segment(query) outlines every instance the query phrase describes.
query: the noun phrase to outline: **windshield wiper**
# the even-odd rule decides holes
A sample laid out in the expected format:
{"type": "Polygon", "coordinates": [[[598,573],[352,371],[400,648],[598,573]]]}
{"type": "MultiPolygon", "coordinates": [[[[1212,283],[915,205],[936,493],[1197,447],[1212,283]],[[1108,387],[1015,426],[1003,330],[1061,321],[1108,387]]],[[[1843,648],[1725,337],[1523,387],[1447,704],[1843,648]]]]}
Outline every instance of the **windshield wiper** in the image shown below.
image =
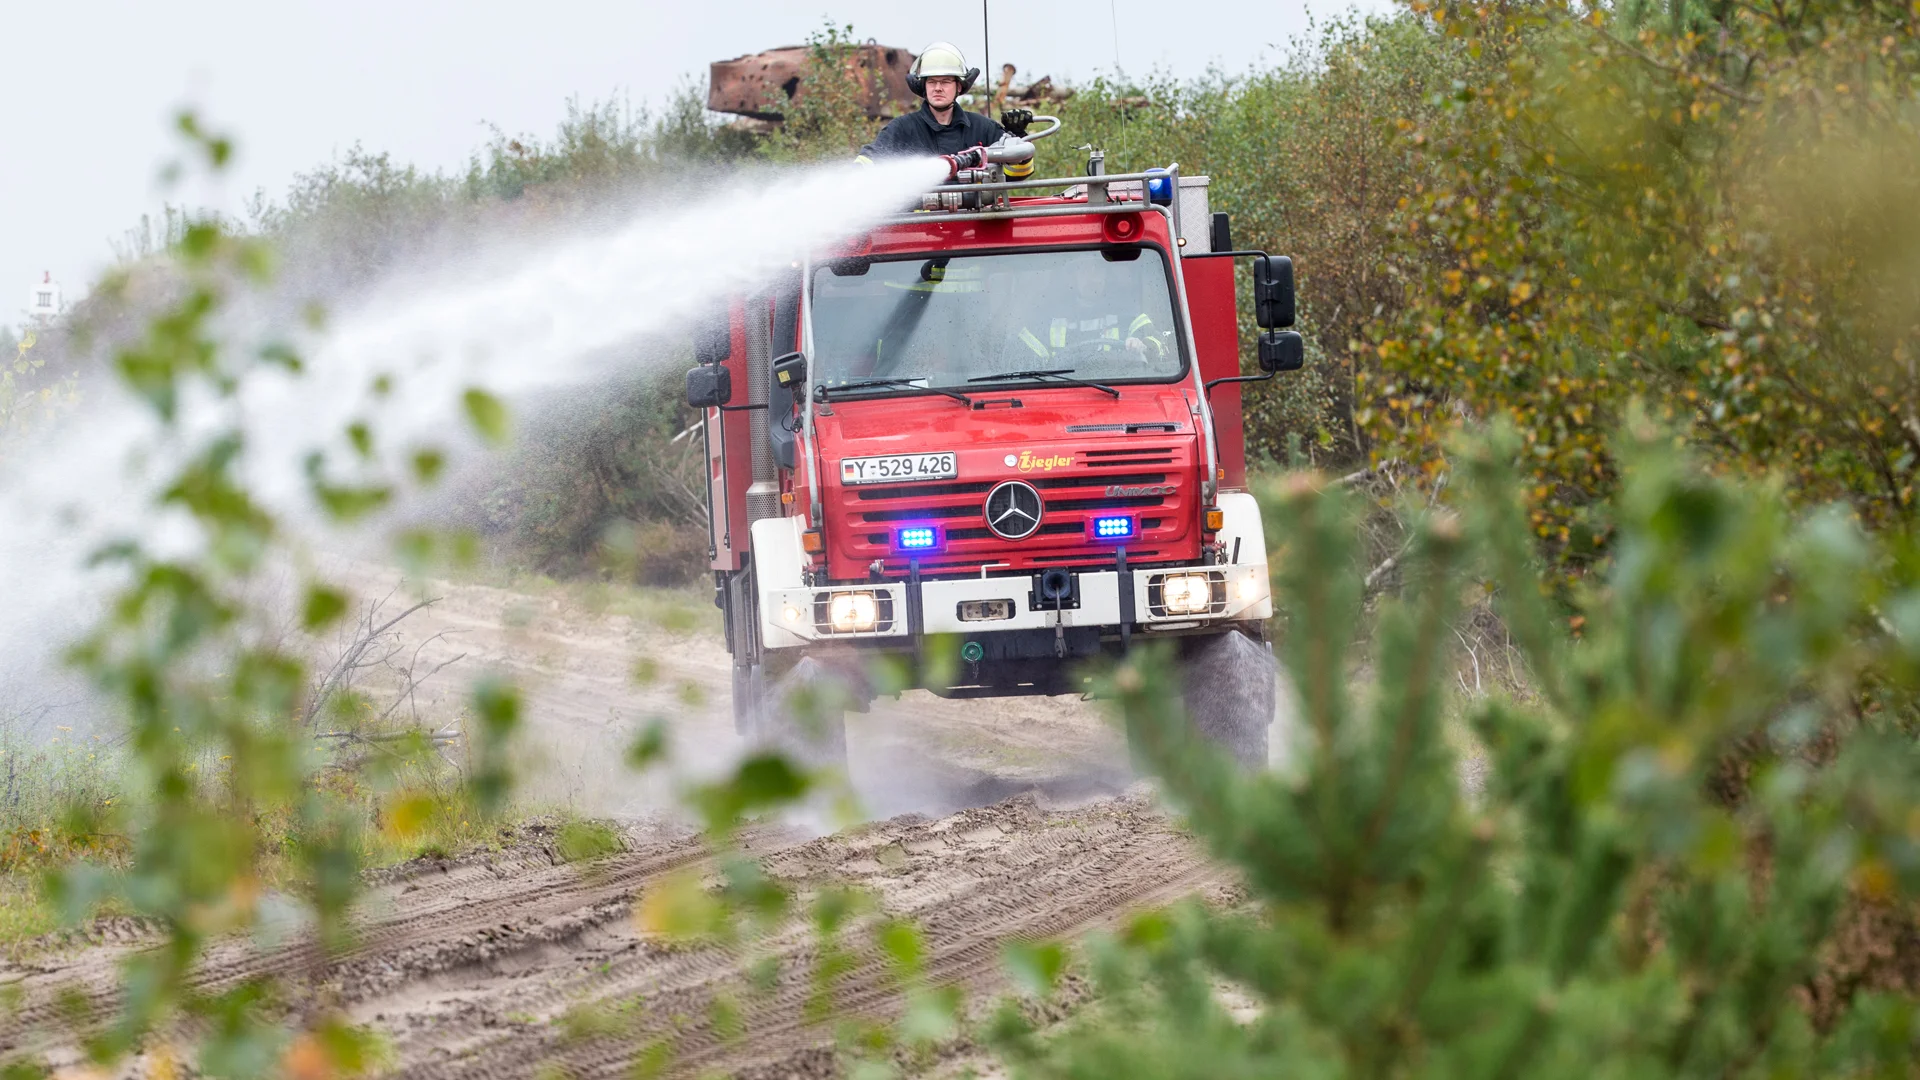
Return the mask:
{"type": "Polygon", "coordinates": [[[1052,378],[1066,384],[1093,388],[1108,394],[1117,399],[1122,395],[1117,389],[1101,383],[1073,377],[1070,373],[1075,369],[1069,368],[1061,369],[1037,369],[994,374],[967,379],[968,383],[998,382],[1032,378],[1052,378]]]}
{"type": "Polygon", "coordinates": [[[923,386],[915,385],[921,377],[895,377],[893,378],[875,378],[849,381],[830,387],[822,385],[817,388],[819,395],[824,398],[829,398],[831,394],[847,390],[906,386],[915,389],[926,390],[949,397],[971,407],[973,403],[971,398],[954,390],[936,386],[923,386]]]}

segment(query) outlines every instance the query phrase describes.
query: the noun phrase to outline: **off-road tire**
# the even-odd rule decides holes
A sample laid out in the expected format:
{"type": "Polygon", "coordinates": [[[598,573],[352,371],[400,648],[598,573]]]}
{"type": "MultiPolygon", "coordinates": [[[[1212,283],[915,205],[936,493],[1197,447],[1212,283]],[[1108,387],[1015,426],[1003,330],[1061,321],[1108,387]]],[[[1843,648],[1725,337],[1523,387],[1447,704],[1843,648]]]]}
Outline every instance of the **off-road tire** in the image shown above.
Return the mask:
{"type": "Polygon", "coordinates": [[[755,711],[754,743],[763,748],[780,750],[800,764],[813,769],[846,769],[845,711],[849,692],[833,671],[810,656],[777,673],[766,664],[756,665],[750,678],[755,711]]]}
{"type": "Polygon", "coordinates": [[[1269,750],[1269,732],[1275,713],[1278,688],[1278,669],[1270,646],[1236,630],[1223,634],[1183,639],[1180,655],[1184,707],[1194,732],[1227,750],[1243,766],[1255,769],[1266,767],[1269,750]]]}

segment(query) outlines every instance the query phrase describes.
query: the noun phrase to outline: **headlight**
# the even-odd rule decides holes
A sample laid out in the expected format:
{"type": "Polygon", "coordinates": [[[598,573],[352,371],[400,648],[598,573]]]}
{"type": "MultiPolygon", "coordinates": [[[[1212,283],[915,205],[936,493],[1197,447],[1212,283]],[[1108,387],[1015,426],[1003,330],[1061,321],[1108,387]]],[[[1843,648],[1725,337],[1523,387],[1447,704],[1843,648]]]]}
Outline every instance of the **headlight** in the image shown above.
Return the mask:
{"type": "Polygon", "coordinates": [[[1264,598],[1268,583],[1258,571],[1250,570],[1243,572],[1234,585],[1235,599],[1242,604],[1251,603],[1264,598]]]}
{"type": "Polygon", "coordinates": [[[1211,604],[1211,585],[1207,573],[1194,574],[1176,574],[1165,577],[1162,588],[1162,603],[1169,614],[1203,614],[1209,611],[1211,604]]]}
{"type": "Polygon", "coordinates": [[[835,633],[854,633],[872,631],[877,623],[877,607],[874,594],[870,592],[845,592],[832,594],[829,603],[829,623],[835,633]]]}

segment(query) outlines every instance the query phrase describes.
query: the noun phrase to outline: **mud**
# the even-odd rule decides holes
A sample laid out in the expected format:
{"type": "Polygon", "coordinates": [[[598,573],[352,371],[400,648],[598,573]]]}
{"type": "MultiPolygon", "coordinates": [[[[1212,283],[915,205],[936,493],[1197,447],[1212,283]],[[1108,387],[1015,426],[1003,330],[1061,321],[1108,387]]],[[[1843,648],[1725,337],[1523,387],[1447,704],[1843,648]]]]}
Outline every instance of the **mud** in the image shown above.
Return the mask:
{"type": "MultiPolygon", "coordinates": [[[[372,874],[352,948],[331,958],[295,932],[278,942],[226,941],[209,950],[193,976],[196,987],[215,992],[267,975],[279,979],[289,1023],[316,1009],[339,1009],[389,1041],[396,1076],[525,1077],[550,1064],[577,1078],[631,1075],[637,1060],[671,1043],[671,1075],[834,1076],[833,1034],[806,1013],[820,938],[810,923],[795,919],[742,946],[688,945],[647,932],[634,913],[670,875],[714,872],[714,855],[673,812],[676,781],[637,778],[618,763],[627,739],[653,716],[670,720],[680,777],[724,767],[742,748],[731,727],[725,647],[683,599],[677,605],[441,582],[423,592],[441,598],[403,627],[425,664],[465,657],[408,703],[429,723],[452,722],[468,679],[488,668],[513,676],[526,690],[528,780],[541,797],[623,822],[625,850],[586,864],[563,863],[545,832],[530,828],[502,850],[418,861],[372,874]],[[714,1028],[714,1000],[737,1003],[739,1031],[714,1028]],[[772,981],[749,986],[748,968],[770,960],[778,967],[772,981]]],[[[916,693],[849,719],[851,785],[869,821],[831,832],[810,818],[757,826],[744,841],[772,875],[803,897],[825,885],[848,885],[874,896],[884,914],[913,919],[925,932],[927,976],[981,1004],[1002,991],[1001,942],[1071,936],[1196,892],[1231,898],[1234,884],[1180,833],[1126,769],[1123,744],[1088,703],[1051,699],[951,702],[916,693]]],[[[57,1064],[76,1059],[73,1032],[112,1016],[120,960],[159,941],[157,926],[118,919],[0,967],[0,987],[19,1007],[0,1017],[0,1059],[26,1054],[57,1064]]],[[[885,1019],[903,1006],[887,960],[851,934],[852,962],[837,984],[835,1003],[849,1014],[885,1019]]],[[[386,571],[357,570],[363,594],[378,596],[398,585],[386,571]]]]}

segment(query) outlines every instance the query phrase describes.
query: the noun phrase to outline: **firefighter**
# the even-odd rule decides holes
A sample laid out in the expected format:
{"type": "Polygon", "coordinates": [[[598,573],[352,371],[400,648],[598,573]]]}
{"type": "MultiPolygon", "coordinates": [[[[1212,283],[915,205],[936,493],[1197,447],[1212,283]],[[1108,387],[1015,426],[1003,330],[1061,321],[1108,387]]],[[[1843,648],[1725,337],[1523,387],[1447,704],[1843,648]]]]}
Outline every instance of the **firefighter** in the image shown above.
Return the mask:
{"type": "Polygon", "coordinates": [[[999,124],[987,116],[958,108],[957,97],[971,88],[981,72],[968,66],[958,48],[943,41],[928,45],[915,59],[907,77],[908,87],[924,100],[920,110],[892,119],[862,151],[856,160],[870,164],[874,159],[887,156],[943,156],[994,143],[1006,132],[1023,137],[1034,116],[1030,110],[1016,108],[1003,112],[999,124]]]}
{"type": "Polygon", "coordinates": [[[1137,361],[1152,362],[1166,357],[1166,344],[1157,333],[1153,319],[1143,311],[1128,317],[1115,310],[1119,305],[1109,298],[1104,262],[1080,258],[1073,274],[1073,304],[1070,310],[1053,314],[1040,331],[1038,318],[1020,329],[1017,338],[1036,361],[1049,361],[1068,351],[1117,353],[1122,349],[1137,361]]]}

